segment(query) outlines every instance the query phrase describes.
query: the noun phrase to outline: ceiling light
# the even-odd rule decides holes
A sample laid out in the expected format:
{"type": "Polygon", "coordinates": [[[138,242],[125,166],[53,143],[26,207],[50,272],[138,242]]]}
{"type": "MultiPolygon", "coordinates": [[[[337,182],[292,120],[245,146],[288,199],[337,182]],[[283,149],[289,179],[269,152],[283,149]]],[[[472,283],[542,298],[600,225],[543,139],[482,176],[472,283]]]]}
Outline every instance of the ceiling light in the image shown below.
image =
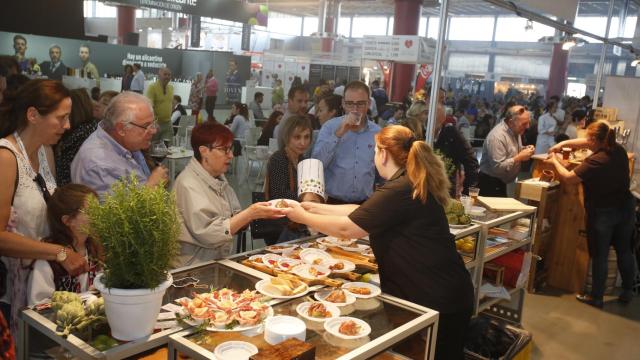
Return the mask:
{"type": "Polygon", "coordinates": [[[168,27],[168,29],[169,31],[173,31],[173,28],[172,27],[168,27]]]}
{"type": "Polygon", "coordinates": [[[568,50],[575,46],[576,46],[576,44],[575,40],[571,39],[566,39],[562,44],[562,49],[564,50],[568,50]]]}
{"type": "Polygon", "coordinates": [[[152,27],[148,27],[148,30],[151,31],[152,29],[152,27]]]}
{"type": "Polygon", "coordinates": [[[630,65],[633,67],[637,67],[640,63],[640,56],[637,56],[633,61],[632,60],[630,65]]]}

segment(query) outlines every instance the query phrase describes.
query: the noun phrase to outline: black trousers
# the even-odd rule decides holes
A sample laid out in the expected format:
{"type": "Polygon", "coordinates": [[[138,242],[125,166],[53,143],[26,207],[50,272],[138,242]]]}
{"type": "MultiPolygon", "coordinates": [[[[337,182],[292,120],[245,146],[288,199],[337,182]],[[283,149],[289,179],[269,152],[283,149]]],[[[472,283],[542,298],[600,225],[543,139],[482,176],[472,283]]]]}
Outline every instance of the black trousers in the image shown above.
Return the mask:
{"type": "Polygon", "coordinates": [[[482,172],[480,172],[478,185],[480,189],[479,196],[497,197],[507,197],[507,185],[500,179],[489,175],[482,172]]]}
{"type": "Polygon", "coordinates": [[[208,116],[212,116],[212,118],[214,113],[217,97],[218,96],[207,96],[205,100],[205,109],[207,112],[208,116]]]}
{"type": "Polygon", "coordinates": [[[464,342],[468,326],[473,310],[469,310],[455,313],[447,314],[440,313],[438,327],[438,332],[436,341],[435,360],[464,360],[464,342]]]}

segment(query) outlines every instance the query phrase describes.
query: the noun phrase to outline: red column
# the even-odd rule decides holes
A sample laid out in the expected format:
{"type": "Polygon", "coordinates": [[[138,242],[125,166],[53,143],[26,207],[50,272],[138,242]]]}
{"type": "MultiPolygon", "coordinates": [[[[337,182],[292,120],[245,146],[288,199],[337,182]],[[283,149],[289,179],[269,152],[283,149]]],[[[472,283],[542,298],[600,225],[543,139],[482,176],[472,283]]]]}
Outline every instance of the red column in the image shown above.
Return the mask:
{"type": "MultiPolygon", "coordinates": [[[[394,24],[393,35],[417,35],[419,27],[419,23],[421,14],[421,0],[395,0],[394,24]]],[[[393,63],[391,77],[391,101],[402,101],[408,90],[415,76],[415,64],[405,64],[393,63]]]]}
{"type": "Polygon", "coordinates": [[[116,17],[117,25],[117,36],[119,44],[123,44],[125,37],[127,33],[135,32],[135,14],[136,8],[128,6],[117,6],[117,19],[116,17]]]}
{"type": "Polygon", "coordinates": [[[562,44],[554,44],[553,47],[546,95],[547,95],[547,99],[551,96],[556,95],[561,96],[565,91],[567,82],[568,60],[569,51],[562,49],[562,44]]]}
{"type": "Polygon", "coordinates": [[[331,37],[323,37],[321,40],[321,50],[324,52],[333,52],[335,30],[336,28],[335,23],[337,20],[334,16],[334,14],[327,14],[325,18],[325,23],[324,32],[330,34],[331,37]]]}

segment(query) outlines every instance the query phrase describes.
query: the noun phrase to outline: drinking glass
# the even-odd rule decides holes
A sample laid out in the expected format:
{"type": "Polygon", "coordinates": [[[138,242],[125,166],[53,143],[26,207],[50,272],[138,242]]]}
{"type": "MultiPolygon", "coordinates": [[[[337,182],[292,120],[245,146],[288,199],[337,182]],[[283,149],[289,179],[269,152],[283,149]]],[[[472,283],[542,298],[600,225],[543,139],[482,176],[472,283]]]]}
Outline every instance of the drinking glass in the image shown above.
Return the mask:
{"type": "Polygon", "coordinates": [[[165,158],[168,154],[168,149],[164,141],[163,140],[159,140],[151,143],[149,154],[154,160],[159,166],[165,158]]]}

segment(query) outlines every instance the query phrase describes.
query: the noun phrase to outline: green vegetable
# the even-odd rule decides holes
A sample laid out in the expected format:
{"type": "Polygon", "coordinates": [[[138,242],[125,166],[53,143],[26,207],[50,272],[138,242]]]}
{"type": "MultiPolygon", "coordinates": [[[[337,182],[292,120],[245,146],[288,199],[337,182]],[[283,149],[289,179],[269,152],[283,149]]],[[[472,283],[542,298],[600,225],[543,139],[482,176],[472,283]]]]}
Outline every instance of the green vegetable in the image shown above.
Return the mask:
{"type": "Polygon", "coordinates": [[[437,149],[433,151],[436,155],[440,157],[443,162],[447,176],[450,177],[454,174],[457,169],[451,158],[445,156],[443,152],[442,152],[438,149],[437,149]]]}
{"type": "Polygon", "coordinates": [[[103,281],[108,288],[138,289],[142,288],[153,289],[166,280],[167,273],[178,253],[177,239],[180,233],[180,221],[177,210],[175,196],[162,186],[149,187],[139,183],[134,173],[112,185],[111,194],[106,195],[102,204],[94,197],[89,197],[87,212],[89,219],[90,232],[93,238],[99,239],[104,248],[104,274],[103,281]]]}
{"type": "Polygon", "coordinates": [[[75,293],[64,291],[54,291],[51,297],[52,303],[52,309],[57,312],[59,310],[66,304],[71,303],[77,303],[81,304],[82,301],[79,295],[75,293]]]}
{"type": "Polygon", "coordinates": [[[72,331],[82,331],[91,325],[101,322],[105,322],[106,318],[104,312],[104,301],[101,297],[88,305],[86,310],[78,294],[68,292],[58,291],[53,293],[52,298],[52,307],[56,312],[56,323],[60,330],[58,334],[66,338],[72,331]]]}
{"type": "Polygon", "coordinates": [[[104,351],[108,350],[113,347],[117,346],[119,343],[114,339],[106,335],[98,335],[92,342],[92,346],[95,348],[100,351],[104,351]]]}
{"type": "Polygon", "coordinates": [[[464,207],[460,201],[454,199],[450,199],[445,209],[445,213],[450,214],[455,214],[456,216],[460,216],[465,214],[465,211],[464,207]]]}
{"type": "Polygon", "coordinates": [[[462,225],[467,225],[471,223],[471,219],[468,214],[467,216],[466,214],[458,217],[458,223],[462,225]]]}
{"type": "Polygon", "coordinates": [[[447,214],[447,220],[450,225],[457,225],[458,223],[458,216],[454,214],[447,214]]]}

